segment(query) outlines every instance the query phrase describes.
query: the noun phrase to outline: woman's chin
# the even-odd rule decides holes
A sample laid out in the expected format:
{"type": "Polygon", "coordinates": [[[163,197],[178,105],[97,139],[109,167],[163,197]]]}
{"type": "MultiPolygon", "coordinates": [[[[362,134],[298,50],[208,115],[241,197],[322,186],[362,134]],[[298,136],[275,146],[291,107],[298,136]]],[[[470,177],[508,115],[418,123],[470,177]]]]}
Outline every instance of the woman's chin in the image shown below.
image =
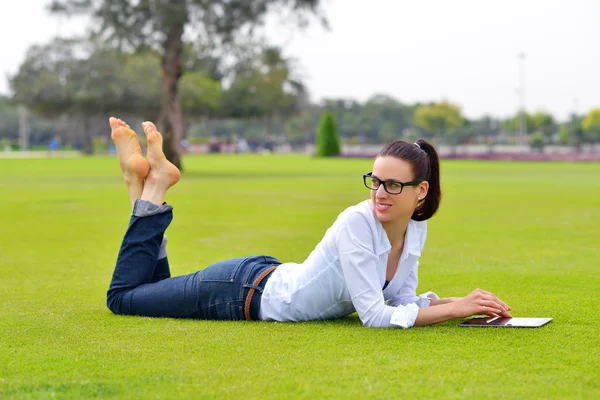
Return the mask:
{"type": "Polygon", "coordinates": [[[375,210],[375,212],[377,219],[381,222],[387,222],[393,219],[392,215],[390,213],[386,212],[381,212],[377,210],[375,210]]]}

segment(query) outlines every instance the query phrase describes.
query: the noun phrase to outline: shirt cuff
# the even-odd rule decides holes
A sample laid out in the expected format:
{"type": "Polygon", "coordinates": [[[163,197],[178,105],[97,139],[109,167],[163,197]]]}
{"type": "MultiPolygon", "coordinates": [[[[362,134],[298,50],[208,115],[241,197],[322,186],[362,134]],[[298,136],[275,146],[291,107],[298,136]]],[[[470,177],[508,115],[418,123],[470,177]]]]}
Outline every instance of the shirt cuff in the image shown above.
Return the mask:
{"type": "Polygon", "coordinates": [[[413,303],[411,303],[404,306],[398,306],[392,315],[390,322],[393,325],[395,325],[405,329],[412,327],[418,315],[419,310],[419,306],[413,303]]]}
{"type": "Polygon", "coordinates": [[[439,296],[435,293],[430,291],[423,294],[419,295],[419,299],[417,303],[420,308],[424,308],[429,307],[430,303],[430,300],[435,299],[439,299],[439,296]]]}

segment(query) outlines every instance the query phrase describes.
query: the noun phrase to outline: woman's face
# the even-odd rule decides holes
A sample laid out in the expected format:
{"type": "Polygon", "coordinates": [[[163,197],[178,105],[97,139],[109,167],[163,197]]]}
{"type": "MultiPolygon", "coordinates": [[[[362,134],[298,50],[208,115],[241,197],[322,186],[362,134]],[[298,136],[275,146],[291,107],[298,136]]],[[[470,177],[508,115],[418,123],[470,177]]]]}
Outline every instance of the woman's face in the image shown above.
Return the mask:
{"type": "MultiPolygon", "coordinates": [[[[425,181],[416,186],[403,186],[401,194],[391,194],[386,191],[383,184],[379,184],[378,190],[371,190],[371,198],[374,210],[378,219],[382,222],[387,222],[412,216],[419,201],[426,196],[428,188],[428,182],[425,181]]],[[[372,173],[375,182],[380,181],[410,182],[414,180],[414,176],[411,165],[406,161],[393,157],[377,157],[374,162],[372,173]]],[[[400,189],[400,185],[391,182],[387,184],[389,189],[400,189]]]]}

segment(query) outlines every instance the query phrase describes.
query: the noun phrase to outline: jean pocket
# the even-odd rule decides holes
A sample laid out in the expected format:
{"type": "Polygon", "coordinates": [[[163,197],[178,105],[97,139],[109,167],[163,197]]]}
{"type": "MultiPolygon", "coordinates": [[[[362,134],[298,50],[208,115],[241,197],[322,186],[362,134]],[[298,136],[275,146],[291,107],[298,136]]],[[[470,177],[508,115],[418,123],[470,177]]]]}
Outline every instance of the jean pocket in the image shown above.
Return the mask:
{"type": "Polygon", "coordinates": [[[241,320],[245,319],[243,312],[243,306],[241,302],[227,302],[217,303],[209,306],[205,311],[207,315],[208,319],[217,320],[241,320]]]}

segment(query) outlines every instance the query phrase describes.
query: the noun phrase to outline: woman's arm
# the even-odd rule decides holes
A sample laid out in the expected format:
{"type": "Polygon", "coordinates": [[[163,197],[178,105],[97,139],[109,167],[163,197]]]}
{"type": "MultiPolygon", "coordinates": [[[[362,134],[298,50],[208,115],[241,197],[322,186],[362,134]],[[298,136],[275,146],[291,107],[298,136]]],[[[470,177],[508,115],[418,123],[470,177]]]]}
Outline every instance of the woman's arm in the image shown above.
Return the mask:
{"type": "MultiPolygon", "coordinates": [[[[466,318],[475,315],[480,315],[499,316],[509,318],[512,316],[507,312],[512,309],[499,299],[492,293],[481,289],[476,289],[467,296],[463,298],[453,298],[456,300],[439,303],[434,307],[420,308],[416,319],[414,325],[419,326],[435,324],[458,318],[466,318]]],[[[436,301],[444,301],[448,299],[440,299],[436,301]]]]}
{"type": "Polygon", "coordinates": [[[434,306],[451,303],[461,299],[460,297],[448,297],[450,298],[431,299],[430,300],[430,306],[434,306]]]}
{"type": "Polygon", "coordinates": [[[415,321],[414,326],[421,326],[435,324],[447,321],[455,318],[454,310],[451,303],[447,303],[434,307],[430,307],[420,308],[417,317],[415,321]]]}
{"type": "Polygon", "coordinates": [[[386,304],[381,287],[379,276],[377,271],[380,261],[374,249],[373,233],[365,216],[358,213],[350,213],[341,223],[336,240],[336,244],[344,280],[353,305],[365,327],[398,327],[407,328],[412,326],[418,312],[418,307],[415,303],[393,307],[386,304]]]}

